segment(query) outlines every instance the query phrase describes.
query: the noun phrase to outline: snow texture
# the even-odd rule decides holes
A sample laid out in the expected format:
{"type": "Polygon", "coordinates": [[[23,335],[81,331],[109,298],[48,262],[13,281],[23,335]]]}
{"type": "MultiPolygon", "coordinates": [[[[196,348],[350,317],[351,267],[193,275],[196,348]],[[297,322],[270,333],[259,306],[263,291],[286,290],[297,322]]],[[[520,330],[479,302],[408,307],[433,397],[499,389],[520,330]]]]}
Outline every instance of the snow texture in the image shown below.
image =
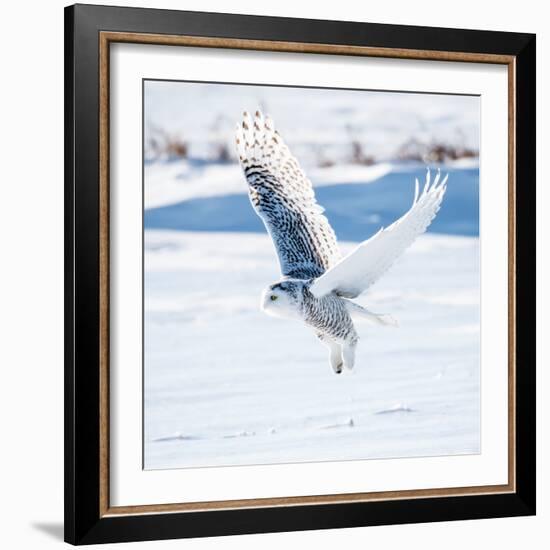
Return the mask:
{"type": "MultiPolygon", "coordinates": [[[[261,290],[280,275],[270,240],[266,234],[146,230],[145,235],[145,465],[147,469],[460,454],[480,452],[479,288],[478,238],[428,234],[421,237],[374,288],[358,301],[375,311],[394,315],[400,323],[397,329],[358,324],[361,341],[354,371],[335,376],[328,363],[325,349],[303,324],[268,317],[258,309],[261,290]]],[[[356,244],[344,243],[343,252],[349,252],[356,244]]]]}

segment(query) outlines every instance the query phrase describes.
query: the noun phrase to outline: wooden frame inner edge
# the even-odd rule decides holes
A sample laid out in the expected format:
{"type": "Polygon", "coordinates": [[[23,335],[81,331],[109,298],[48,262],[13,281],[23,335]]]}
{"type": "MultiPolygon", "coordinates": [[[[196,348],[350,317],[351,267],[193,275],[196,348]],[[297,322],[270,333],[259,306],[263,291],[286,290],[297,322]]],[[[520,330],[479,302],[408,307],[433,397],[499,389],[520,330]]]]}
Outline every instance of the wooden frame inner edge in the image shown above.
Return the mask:
{"type": "Polygon", "coordinates": [[[514,493],[516,489],[516,439],[515,435],[516,395],[515,287],[516,283],[515,203],[516,191],[515,156],[515,93],[516,85],[515,56],[495,54],[441,51],[257,40],[125,32],[101,31],[99,35],[99,153],[99,225],[100,337],[99,342],[100,402],[99,431],[100,435],[99,464],[99,517],[249,508],[328,504],[475,495],[514,493]],[[374,492],[200,502],[139,505],[110,507],[109,494],[109,260],[109,87],[110,79],[109,48],[111,42],[254,50],[410,59],[505,64],[508,68],[508,312],[509,316],[508,329],[508,483],[503,485],[374,492]]]}
{"type": "Polygon", "coordinates": [[[109,489],[110,417],[109,410],[110,396],[109,383],[110,315],[109,311],[110,273],[110,216],[109,193],[109,155],[110,151],[109,128],[109,98],[110,78],[109,45],[100,32],[99,63],[99,241],[99,319],[100,323],[99,332],[99,353],[100,363],[99,392],[100,418],[99,433],[100,437],[99,454],[99,514],[101,518],[109,511],[109,489]]]}

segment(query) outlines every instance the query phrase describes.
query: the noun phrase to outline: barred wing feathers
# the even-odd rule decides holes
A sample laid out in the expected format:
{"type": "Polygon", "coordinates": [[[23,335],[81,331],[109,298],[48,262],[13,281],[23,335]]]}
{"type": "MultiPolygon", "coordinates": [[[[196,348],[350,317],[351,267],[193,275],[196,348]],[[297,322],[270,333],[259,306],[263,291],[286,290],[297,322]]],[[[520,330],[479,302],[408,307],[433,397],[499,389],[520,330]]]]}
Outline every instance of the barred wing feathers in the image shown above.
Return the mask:
{"type": "Polygon", "coordinates": [[[237,125],[236,134],[236,144],[240,162],[249,187],[249,194],[252,205],[268,230],[277,252],[282,274],[294,278],[307,279],[319,277],[341,258],[335,234],[323,212],[323,208],[316,201],[312,185],[279,134],[274,128],[272,118],[264,117],[258,110],[253,119],[248,113],[244,113],[242,123],[237,125]]]}
{"type": "Polygon", "coordinates": [[[432,184],[428,169],[423,190],[419,195],[419,184],[417,179],[414,201],[409,211],[391,225],[381,230],[369,239],[363,242],[353,251],[316,280],[310,287],[310,291],[318,298],[333,292],[341,296],[349,298],[355,298],[363,292],[381,277],[401,254],[411,245],[418,236],[424,233],[440,208],[446,189],[447,175],[441,182],[439,171],[432,184]]]}

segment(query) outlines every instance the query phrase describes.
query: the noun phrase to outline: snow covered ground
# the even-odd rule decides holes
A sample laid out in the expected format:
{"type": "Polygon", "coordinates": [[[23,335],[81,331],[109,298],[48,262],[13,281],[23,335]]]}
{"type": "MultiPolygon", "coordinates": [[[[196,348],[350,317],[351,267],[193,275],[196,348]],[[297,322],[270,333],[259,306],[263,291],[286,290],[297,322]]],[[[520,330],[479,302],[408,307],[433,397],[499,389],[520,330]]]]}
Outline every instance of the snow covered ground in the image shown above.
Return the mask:
{"type": "MultiPolygon", "coordinates": [[[[279,277],[276,258],[267,235],[260,233],[147,230],[145,234],[145,310],[144,451],[145,469],[460,454],[479,453],[480,421],[479,313],[479,247],[478,238],[428,234],[420,238],[383,279],[358,301],[375,311],[392,313],[399,321],[399,329],[358,325],[361,338],[355,370],[336,377],[328,364],[327,353],[310,330],[298,323],[266,317],[258,308],[261,289],[279,277]]],[[[344,252],[354,243],[342,243],[344,252]]]]}

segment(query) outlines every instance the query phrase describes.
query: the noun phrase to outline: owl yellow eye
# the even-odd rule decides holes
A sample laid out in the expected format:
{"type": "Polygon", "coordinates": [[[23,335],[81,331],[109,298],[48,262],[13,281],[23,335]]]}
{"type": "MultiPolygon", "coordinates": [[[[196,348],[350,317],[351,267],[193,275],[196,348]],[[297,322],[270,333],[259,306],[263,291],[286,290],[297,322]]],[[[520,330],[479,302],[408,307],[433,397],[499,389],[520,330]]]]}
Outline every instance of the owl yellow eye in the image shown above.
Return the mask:
{"type": "Polygon", "coordinates": [[[270,298],[271,301],[273,301],[277,300],[277,296],[275,295],[271,295],[270,298]]]}

